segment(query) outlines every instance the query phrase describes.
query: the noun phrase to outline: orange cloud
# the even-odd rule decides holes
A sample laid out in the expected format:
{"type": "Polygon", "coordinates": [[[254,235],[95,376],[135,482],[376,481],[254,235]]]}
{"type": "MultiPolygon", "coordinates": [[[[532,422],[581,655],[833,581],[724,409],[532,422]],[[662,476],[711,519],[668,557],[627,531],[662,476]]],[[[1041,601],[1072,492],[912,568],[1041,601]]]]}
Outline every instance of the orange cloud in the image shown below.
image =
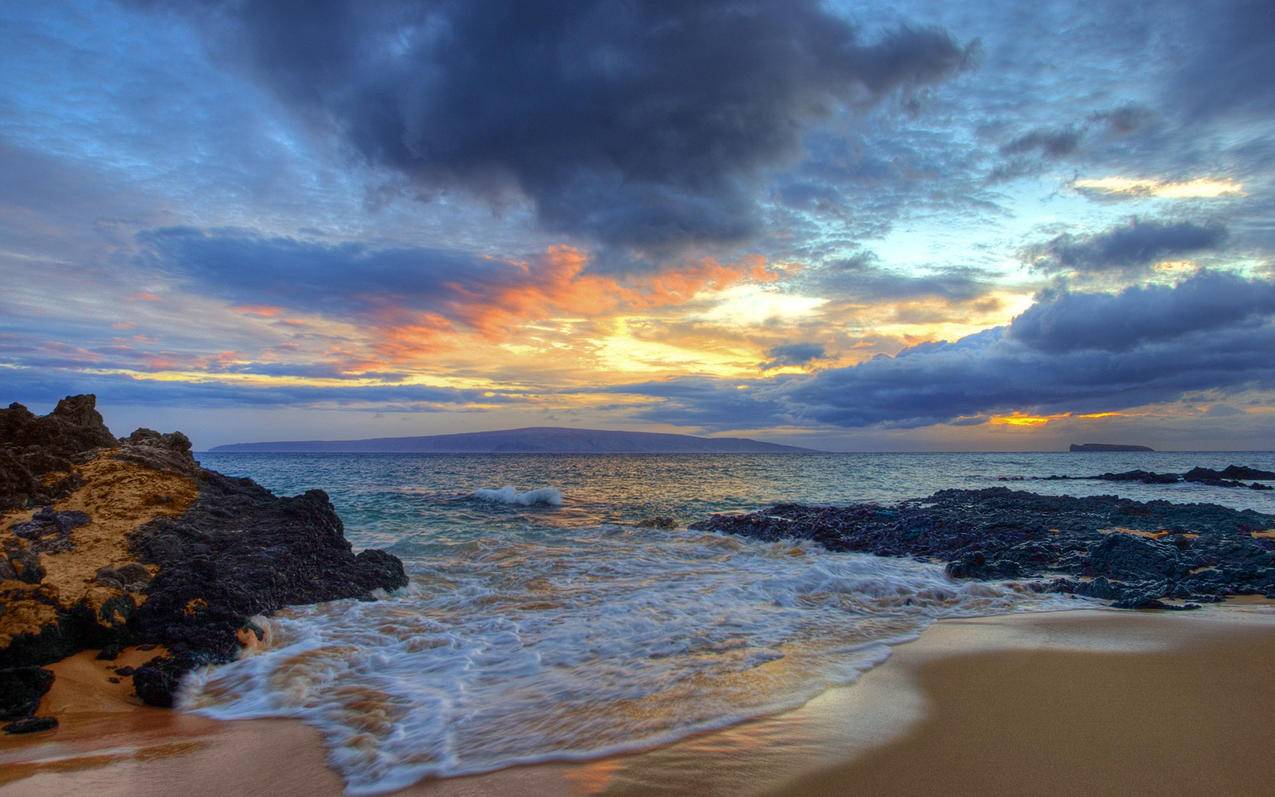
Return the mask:
{"type": "Polygon", "coordinates": [[[568,245],[553,245],[534,261],[511,261],[511,273],[496,284],[457,281],[446,285],[451,295],[442,312],[416,312],[390,304],[376,313],[380,339],[372,346],[377,353],[396,363],[436,350],[458,334],[457,324],[470,328],[490,342],[506,340],[515,329],[529,322],[564,315],[598,318],[624,311],[642,310],[683,304],[702,292],[723,289],[746,281],[773,282],[781,275],[768,269],[763,257],[748,257],[738,263],[724,264],[713,258],[705,258],[682,267],[626,278],[585,272],[590,260],[584,251],[568,245]]]}

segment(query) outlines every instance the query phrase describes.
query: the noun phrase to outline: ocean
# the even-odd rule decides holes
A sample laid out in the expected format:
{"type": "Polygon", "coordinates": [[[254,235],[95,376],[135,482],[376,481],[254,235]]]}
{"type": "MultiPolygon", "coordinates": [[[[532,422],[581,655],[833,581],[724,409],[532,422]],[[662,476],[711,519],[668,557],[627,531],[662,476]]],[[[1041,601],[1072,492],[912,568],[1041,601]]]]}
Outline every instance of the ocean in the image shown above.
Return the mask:
{"type": "Polygon", "coordinates": [[[1235,463],[1275,470],[1275,453],[1104,453],[737,455],[300,455],[204,453],[201,464],[230,475],[248,476],[281,495],[317,488],[329,492],[355,548],[383,547],[404,560],[410,586],[372,602],[352,600],[288,609],[266,619],[270,644],[236,662],[193,674],[184,687],[181,708],[219,718],[294,717],[319,728],[350,793],[379,794],[427,778],[479,773],[523,763],[583,759],[660,745],[692,734],[796,707],[830,687],[847,684],[888,657],[892,648],[941,618],[1101,605],[1075,597],[1037,594],[1022,583],[952,581],[939,564],[826,551],[810,543],[768,543],[687,530],[685,526],[714,512],[750,511],[780,501],[832,504],[866,501],[889,503],[943,489],[1005,486],[1053,494],[1116,494],[1141,500],[1204,501],[1275,512],[1272,493],[1189,484],[1161,486],[1087,481],[1000,482],[999,477],[1076,476],[1135,469],[1176,472],[1235,463]],[[658,517],[674,518],[677,528],[649,528],[642,523],[658,517]]]}

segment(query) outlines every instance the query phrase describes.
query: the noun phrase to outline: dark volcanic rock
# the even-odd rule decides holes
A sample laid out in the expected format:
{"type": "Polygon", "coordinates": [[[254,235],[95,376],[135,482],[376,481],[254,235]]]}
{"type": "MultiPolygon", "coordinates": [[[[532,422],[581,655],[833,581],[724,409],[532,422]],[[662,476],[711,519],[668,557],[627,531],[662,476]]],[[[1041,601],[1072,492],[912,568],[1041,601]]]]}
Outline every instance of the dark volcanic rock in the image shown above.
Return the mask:
{"type": "Polygon", "coordinates": [[[1180,478],[1177,474],[1152,472],[1141,470],[1135,470],[1126,472],[1101,474],[1093,478],[1106,481],[1134,481],[1146,484],[1170,484],[1180,482],[1180,478]]]}
{"type": "MultiPolygon", "coordinates": [[[[85,596],[76,603],[64,602],[66,584],[56,589],[45,583],[41,555],[85,556],[74,544],[76,527],[92,521],[82,513],[43,508],[8,530],[0,563],[0,628],[11,640],[0,649],[0,666],[16,680],[46,671],[24,666],[48,663],[85,648],[103,648],[102,658],[113,658],[124,645],[164,645],[169,653],[132,671],[136,692],[149,704],[170,705],[182,674],[199,665],[228,661],[238,654],[244,634],[262,635],[250,618],[290,605],[346,598],[371,598],[374,590],[403,587],[408,582],[400,560],[377,549],[354,553],[327,495],[318,490],[290,498],[278,497],[248,479],[233,479],[198,467],[185,435],[141,429],[117,442],[106,429],[90,395],[64,399],[50,416],[36,417],[18,404],[0,412],[0,511],[49,502],[83,485],[111,506],[134,506],[150,513],[122,532],[120,551],[91,560],[85,596]],[[23,603],[24,613],[7,612],[8,604],[23,603]]],[[[18,717],[29,730],[41,726],[26,713],[18,717]]],[[[0,697],[10,694],[9,684],[0,678],[0,697]]]]}
{"type": "Polygon", "coordinates": [[[49,415],[36,416],[21,404],[15,403],[0,411],[0,512],[50,502],[74,489],[76,482],[70,471],[73,465],[87,453],[99,448],[114,447],[117,443],[95,408],[95,397],[91,395],[65,397],[49,415]],[[49,479],[50,474],[66,473],[66,477],[49,479]]]}
{"type": "Polygon", "coordinates": [[[785,504],[744,515],[715,515],[690,527],[769,540],[793,538],[813,540],[832,550],[945,561],[952,577],[986,579],[1044,579],[1040,588],[1115,601],[1115,606],[1131,608],[1158,607],[1167,599],[1212,600],[1235,594],[1265,594],[1275,590],[1275,540],[1253,537],[1251,532],[1275,527],[1275,516],[1205,504],[1176,504],[1163,501],[1140,502],[1109,496],[1084,497],[1046,496],[1000,488],[980,490],[948,490],[890,507],[868,504],[828,507],[785,504]]]}
{"type": "Polygon", "coordinates": [[[1256,490],[1266,490],[1275,488],[1259,482],[1265,480],[1275,480],[1275,473],[1245,466],[1231,465],[1221,471],[1197,466],[1184,474],[1162,473],[1137,469],[1129,471],[1101,474],[1094,476],[1075,476],[1055,475],[1042,477],[998,476],[999,481],[1058,480],[1098,480],[1116,482],[1137,482],[1150,485],[1161,484],[1174,484],[1184,481],[1219,487],[1234,488],[1245,487],[1256,490]],[[1244,484],[1240,479],[1256,480],[1249,484],[1244,484]]]}
{"type": "Polygon", "coordinates": [[[51,687],[55,678],[51,671],[33,666],[0,669],[0,721],[12,721],[31,717],[38,708],[41,698],[51,687]]]}
{"type": "Polygon", "coordinates": [[[91,522],[89,516],[83,512],[77,511],[55,512],[51,506],[45,506],[34,514],[31,520],[13,525],[10,530],[14,535],[31,543],[29,550],[40,553],[68,550],[73,546],[69,535],[73,529],[91,522]]]}
{"type": "Polygon", "coordinates": [[[1226,478],[1218,471],[1201,467],[1195,467],[1182,476],[1184,481],[1202,483],[1213,486],[1228,487],[1232,488],[1247,486],[1240,482],[1226,478]]]}
{"type": "Polygon", "coordinates": [[[1275,472],[1263,470],[1246,466],[1231,465],[1223,469],[1219,474],[1219,478],[1241,480],[1256,480],[1260,481],[1275,480],[1275,472]]]}
{"type": "Polygon", "coordinates": [[[168,646],[171,655],[138,669],[133,681],[140,697],[155,705],[171,705],[172,692],[183,673],[199,665],[232,659],[241,647],[236,637],[252,615],[269,613],[288,605],[368,596],[376,589],[395,589],[408,583],[400,560],[380,550],[367,550],[355,555],[344,535],[343,525],[324,492],[316,490],[291,498],[279,498],[248,479],[233,479],[211,471],[201,472],[199,498],[191,509],[177,518],[161,518],[140,529],[132,544],[140,560],[161,566],[147,590],[148,600],[141,606],[130,624],[140,638],[157,640],[168,646]]]}

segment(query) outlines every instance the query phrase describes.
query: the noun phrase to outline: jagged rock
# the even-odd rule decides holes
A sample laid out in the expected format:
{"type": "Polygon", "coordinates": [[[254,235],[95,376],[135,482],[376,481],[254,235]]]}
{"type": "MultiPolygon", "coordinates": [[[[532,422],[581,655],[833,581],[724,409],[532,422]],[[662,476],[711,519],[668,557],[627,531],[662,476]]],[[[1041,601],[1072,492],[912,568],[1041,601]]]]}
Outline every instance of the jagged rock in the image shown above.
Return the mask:
{"type": "Polygon", "coordinates": [[[32,716],[36,711],[43,696],[51,687],[54,681],[54,674],[48,670],[32,666],[0,669],[0,721],[9,721],[22,719],[32,716]]]}
{"type": "Polygon", "coordinates": [[[994,561],[989,561],[983,551],[976,551],[962,555],[958,560],[947,563],[946,572],[954,578],[973,578],[985,580],[995,579],[1000,580],[1017,578],[1021,575],[1022,569],[1018,562],[1008,559],[998,559],[994,561]]]}
{"type": "Polygon", "coordinates": [[[1247,486],[1240,482],[1223,477],[1220,472],[1208,468],[1196,467],[1185,473],[1182,477],[1184,481],[1202,483],[1207,485],[1233,488],[1247,486]]]}
{"type": "Polygon", "coordinates": [[[1263,470],[1246,466],[1233,465],[1229,465],[1219,473],[1219,478],[1241,480],[1257,480],[1261,481],[1270,480],[1275,480],[1275,472],[1263,470]]]}
{"type": "Polygon", "coordinates": [[[93,517],[48,505],[8,532],[0,575],[13,575],[34,587],[11,580],[0,591],[0,666],[44,664],[85,648],[104,648],[101,655],[112,658],[124,644],[164,645],[168,652],[134,672],[135,691],[150,704],[169,705],[182,675],[194,666],[231,660],[254,629],[249,618],[287,605],[350,598],[372,599],[374,590],[399,588],[408,582],[399,559],[374,549],[355,555],[327,495],[318,490],[290,498],[277,497],[248,479],[232,479],[198,467],[185,435],[141,429],[117,441],[102,424],[91,396],[65,398],[51,415],[38,418],[19,405],[0,411],[0,498],[0,508],[46,503],[76,488],[75,500],[95,507],[93,517]],[[64,569],[56,585],[42,567],[42,556],[80,557],[90,579],[64,569]],[[48,489],[37,483],[61,468],[68,473],[52,481],[66,488],[48,489]],[[88,522],[91,535],[77,539],[77,529],[88,522]]]}
{"type": "Polygon", "coordinates": [[[1182,574],[1181,553],[1173,546],[1162,542],[1121,533],[1113,533],[1107,535],[1089,550],[1085,563],[1085,575],[1098,575],[1117,580],[1138,580],[1150,578],[1169,578],[1182,574]]]}
{"type": "Polygon", "coordinates": [[[95,408],[95,397],[91,395],[65,397],[47,416],[36,416],[21,404],[15,403],[0,411],[0,512],[50,502],[74,489],[77,481],[70,472],[77,459],[98,448],[112,448],[118,445],[95,408]],[[50,475],[66,472],[62,478],[48,479],[50,475]]]}
{"type": "Polygon", "coordinates": [[[1162,501],[1141,502],[1109,496],[1046,496],[999,487],[982,490],[947,490],[891,507],[863,504],[836,507],[783,504],[743,515],[717,515],[691,525],[692,529],[718,531],[766,540],[809,539],[835,550],[946,561],[949,575],[962,578],[997,579],[1047,579],[1039,588],[1115,601],[1118,607],[1144,608],[1167,599],[1212,600],[1234,594],[1262,594],[1275,590],[1275,540],[1251,536],[1253,531],[1275,527],[1275,515],[1208,504],[1179,504],[1162,501]]]}
{"type": "Polygon", "coordinates": [[[196,476],[200,470],[191,453],[192,445],[187,436],[180,432],[175,432],[164,434],[145,428],[139,428],[126,438],[120,438],[120,449],[113,455],[118,459],[137,463],[153,469],[196,476]]]}
{"type": "Polygon", "coordinates": [[[1231,465],[1221,471],[1197,466],[1184,474],[1162,473],[1140,470],[1100,474],[1096,476],[1077,476],[1055,475],[1040,477],[1006,476],[997,477],[999,481],[1056,480],[1099,480],[1115,482],[1137,482],[1150,485],[1161,484],[1174,484],[1184,481],[1219,487],[1234,488],[1246,487],[1255,490],[1271,490],[1275,487],[1259,483],[1265,480],[1275,480],[1275,473],[1245,466],[1231,465]],[[1257,480],[1245,485],[1241,479],[1257,480]]]}
{"type": "Polygon", "coordinates": [[[55,512],[52,506],[45,506],[32,515],[31,520],[13,525],[10,530],[14,535],[31,543],[30,549],[38,553],[43,553],[68,550],[73,547],[70,537],[72,530],[90,522],[90,517],[83,512],[75,511],[55,512]]]}
{"type": "Polygon", "coordinates": [[[1134,481],[1146,484],[1169,484],[1176,483],[1181,480],[1177,474],[1152,472],[1141,470],[1134,470],[1125,472],[1101,474],[1093,478],[1106,481],[1134,481]]]}

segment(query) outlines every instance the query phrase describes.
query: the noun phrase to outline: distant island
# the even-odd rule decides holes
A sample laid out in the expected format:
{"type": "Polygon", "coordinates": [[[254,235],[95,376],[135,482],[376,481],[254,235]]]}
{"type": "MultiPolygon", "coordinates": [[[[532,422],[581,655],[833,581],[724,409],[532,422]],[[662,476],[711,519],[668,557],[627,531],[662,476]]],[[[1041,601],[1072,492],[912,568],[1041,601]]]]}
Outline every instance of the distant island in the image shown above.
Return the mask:
{"type": "Polygon", "coordinates": [[[674,434],[545,427],[533,427],[509,430],[424,436],[379,438],[355,440],[259,442],[228,444],[211,448],[212,453],[431,453],[444,454],[475,453],[544,453],[548,454],[623,453],[658,454],[697,453],[819,453],[813,449],[770,443],[744,438],[722,437],[713,438],[674,434]]]}
{"type": "Polygon", "coordinates": [[[1070,445],[1070,452],[1151,452],[1155,450],[1150,447],[1138,445],[1093,443],[1073,444],[1070,445]]]}

